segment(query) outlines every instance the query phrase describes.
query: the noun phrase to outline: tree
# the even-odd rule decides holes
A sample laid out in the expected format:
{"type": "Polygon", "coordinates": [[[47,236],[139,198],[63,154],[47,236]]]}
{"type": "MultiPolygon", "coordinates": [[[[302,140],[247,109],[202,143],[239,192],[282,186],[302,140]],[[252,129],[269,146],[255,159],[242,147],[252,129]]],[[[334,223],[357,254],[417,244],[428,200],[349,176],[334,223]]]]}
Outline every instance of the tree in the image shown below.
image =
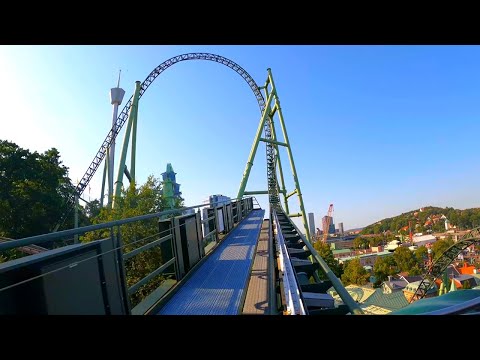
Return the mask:
{"type": "Polygon", "coordinates": [[[382,235],[377,236],[371,237],[367,240],[369,241],[369,246],[371,247],[375,247],[385,242],[386,237],[382,235]]]}
{"type": "MultiPolygon", "coordinates": [[[[93,223],[103,223],[161,211],[165,209],[166,201],[160,194],[160,181],[151,175],[144,184],[137,189],[132,185],[122,191],[120,198],[116,199],[117,204],[114,209],[102,208],[97,216],[92,218],[93,223]]],[[[158,218],[135,222],[121,226],[121,238],[124,246],[123,253],[126,253],[167,235],[158,233],[158,218]]],[[[158,245],[125,261],[127,286],[130,287],[158,268],[162,264],[171,259],[164,259],[158,245]]],[[[165,280],[165,276],[159,275],[143,286],[131,296],[132,308],[161,284],[165,280]]],[[[110,229],[105,229],[88,233],[79,239],[83,242],[89,242],[95,240],[110,237],[110,229]]]]}
{"type": "MultiPolygon", "coordinates": [[[[5,236],[11,238],[20,238],[47,233],[51,231],[60,219],[68,199],[74,188],[68,176],[68,168],[61,164],[59,151],[54,148],[48,150],[41,154],[24,149],[11,142],[0,140],[0,236],[5,236]]],[[[73,227],[73,217],[66,220],[65,227],[73,227]]]]}
{"type": "Polygon", "coordinates": [[[368,238],[362,237],[363,236],[359,236],[355,238],[353,242],[353,246],[358,249],[363,248],[361,249],[365,249],[369,247],[369,242],[368,238]]]}
{"type": "Polygon", "coordinates": [[[424,271],[422,267],[418,264],[415,264],[408,272],[409,275],[411,276],[420,275],[424,273],[424,271]]]}
{"type": "MultiPolygon", "coordinates": [[[[342,267],[334,257],[333,253],[328,244],[324,243],[321,241],[317,241],[314,245],[315,249],[322,258],[337,277],[340,277],[342,273],[342,267]]],[[[327,279],[326,275],[320,272],[320,277],[325,280],[327,279]]]]}
{"type": "Polygon", "coordinates": [[[344,273],[342,274],[341,279],[344,285],[353,284],[360,285],[364,285],[368,283],[369,277],[368,273],[361,264],[359,258],[354,258],[346,263],[346,265],[344,269],[344,273]]]}
{"type": "MultiPolygon", "coordinates": [[[[415,226],[415,230],[414,231],[417,233],[424,233],[426,230],[424,226],[422,225],[416,224],[419,226],[415,226]]],[[[411,230],[413,231],[413,229],[411,230]]]]}
{"type": "Polygon", "coordinates": [[[419,246],[414,252],[414,253],[416,260],[420,267],[423,267],[425,262],[428,258],[428,249],[424,246],[419,246]]]}
{"type": "Polygon", "coordinates": [[[378,283],[380,283],[388,279],[388,275],[389,276],[395,275],[398,271],[397,270],[397,265],[393,257],[394,256],[377,256],[376,260],[374,264],[373,271],[375,277],[378,283]]]}
{"type": "Polygon", "coordinates": [[[408,249],[409,248],[403,246],[399,246],[399,247],[395,249],[393,256],[396,263],[400,272],[401,271],[409,272],[417,263],[416,259],[412,251],[408,249]]]}
{"type": "Polygon", "coordinates": [[[85,212],[88,218],[93,218],[97,217],[100,213],[101,209],[100,205],[100,201],[98,199],[94,199],[94,200],[87,203],[85,207],[85,212]]]}
{"type": "Polygon", "coordinates": [[[432,247],[433,254],[434,256],[434,260],[438,259],[448,248],[454,244],[453,240],[450,238],[451,239],[446,238],[448,239],[442,239],[435,242],[432,247]]]}

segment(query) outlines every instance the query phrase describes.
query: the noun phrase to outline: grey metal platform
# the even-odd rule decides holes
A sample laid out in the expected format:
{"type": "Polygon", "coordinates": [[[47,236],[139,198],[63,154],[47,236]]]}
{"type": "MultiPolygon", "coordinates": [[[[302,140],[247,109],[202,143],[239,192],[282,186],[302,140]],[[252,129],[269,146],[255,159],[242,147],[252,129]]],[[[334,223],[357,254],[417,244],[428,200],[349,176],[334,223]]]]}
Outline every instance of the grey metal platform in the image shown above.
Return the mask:
{"type": "Polygon", "coordinates": [[[270,223],[268,219],[263,221],[263,222],[261,231],[257,246],[250,278],[242,313],[246,315],[263,315],[268,314],[269,310],[268,305],[268,270],[269,238],[269,231],[270,223]]]}
{"type": "Polygon", "coordinates": [[[265,212],[264,210],[253,210],[227,237],[185,283],[162,308],[157,314],[162,315],[235,315],[241,312],[241,303],[245,293],[253,258],[255,247],[258,240],[265,212]]]}

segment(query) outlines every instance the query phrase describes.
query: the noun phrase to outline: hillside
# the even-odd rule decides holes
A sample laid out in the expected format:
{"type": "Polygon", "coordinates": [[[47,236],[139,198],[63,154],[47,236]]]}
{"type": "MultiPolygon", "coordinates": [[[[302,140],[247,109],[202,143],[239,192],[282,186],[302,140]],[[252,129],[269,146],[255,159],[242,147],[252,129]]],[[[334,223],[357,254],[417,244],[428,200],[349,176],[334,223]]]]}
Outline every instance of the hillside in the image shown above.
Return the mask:
{"type": "Polygon", "coordinates": [[[443,208],[428,206],[420,209],[413,210],[402,214],[395,217],[383,219],[367,226],[362,230],[361,234],[378,234],[389,231],[393,233],[401,232],[405,233],[409,233],[409,221],[411,221],[412,231],[413,233],[430,231],[437,232],[441,232],[445,231],[445,219],[447,219],[447,225],[451,228],[455,228],[461,230],[471,229],[480,226],[480,208],[474,208],[462,210],[448,207],[443,208]]]}

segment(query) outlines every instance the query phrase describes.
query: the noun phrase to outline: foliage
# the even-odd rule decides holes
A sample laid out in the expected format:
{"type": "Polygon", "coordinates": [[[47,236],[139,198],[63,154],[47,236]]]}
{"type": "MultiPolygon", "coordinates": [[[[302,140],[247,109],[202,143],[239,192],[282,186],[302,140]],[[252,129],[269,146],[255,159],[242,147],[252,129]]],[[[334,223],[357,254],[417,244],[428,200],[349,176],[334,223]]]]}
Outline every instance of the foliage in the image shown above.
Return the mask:
{"type": "Polygon", "coordinates": [[[100,205],[100,201],[97,199],[93,200],[86,204],[85,208],[85,212],[89,219],[90,218],[94,218],[99,216],[101,208],[100,205]]]}
{"type": "MultiPolygon", "coordinates": [[[[433,232],[445,232],[444,220],[440,220],[433,224],[425,226],[426,221],[429,217],[443,214],[449,220],[451,225],[456,227],[461,230],[470,229],[480,226],[480,208],[474,208],[462,210],[449,207],[443,208],[429,206],[421,209],[424,211],[415,210],[404,213],[395,217],[383,219],[366,227],[362,230],[361,234],[380,234],[386,231],[390,231],[395,233],[399,233],[401,228],[409,225],[410,220],[412,224],[412,232],[425,232],[430,229],[433,232]]],[[[404,234],[408,234],[409,231],[403,231],[404,234]]]]}
{"type": "Polygon", "coordinates": [[[369,241],[368,239],[364,237],[359,236],[354,239],[353,244],[354,248],[361,249],[365,249],[369,248],[369,241]]]}
{"type": "Polygon", "coordinates": [[[395,261],[393,256],[378,256],[374,264],[373,271],[376,281],[380,283],[388,279],[388,276],[394,276],[397,272],[397,265],[395,261]]]}
{"type": "Polygon", "coordinates": [[[415,264],[413,267],[408,270],[408,274],[411,276],[421,275],[425,273],[424,269],[419,264],[415,264]]]}
{"type": "Polygon", "coordinates": [[[349,284],[364,285],[368,283],[370,275],[364,268],[361,264],[359,258],[354,258],[346,263],[344,270],[344,272],[341,277],[342,282],[345,286],[349,284]]]}
{"type": "MultiPolygon", "coordinates": [[[[0,235],[12,238],[20,238],[42,234],[52,231],[62,215],[66,202],[75,188],[68,177],[68,168],[61,164],[59,151],[54,148],[48,150],[41,154],[24,149],[11,142],[0,140],[0,235]]],[[[67,221],[66,226],[73,227],[73,217],[67,221]]]]}
{"type": "MultiPolygon", "coordinates": [[[[328,244],[321,241],[318,241],[313,244],[315,249],[322,258],[337,277],[341,276],[343,270],[341,264],[334,258],[333,253],[328,244]]],[[[328,279],[326,275],[320,270],[320,278],[324,280],[328,279]]]]}
{"type": "Polygon", "coordinates": [[[383,244],[386,242],[388,242],[387,237],[388,236],[376,236],[372,237],[369,237],[368,239],[370,247],[375,247],[383,244]]]}
{"type": "Polygon", "coordinates": [[[450,239],[446,238],[447,239],[442,239],[437,241],[433,244],[432,248],[434,259],[435,260],[439,258],[443,253],[445,251],[451,246],[455,243],[453,241],[450,237],[450,239]]]}
{"type": "Polygon", "coordinates": [[[415,257],[418,264],[421,266],[428,260],[428,249],[424,246],[419,246],[414,252],[415,257]]]}
{"type": "MultiPolygon", "coordinates": [[[[165,207],[165,200],[160,194],[161,187],[160,181],[151,175],[143,185],[137,188],[130,186],[127,190],[123,189],[120,198],[116,199],[117,205],[114,209],[101,208],[98,215],[93,218],[93,223],[101,223],[143,215],[162,211],[165,207]]],[[[121,240],[124,247],[123,252],[124,254],[169,234],[158,234],[158,218],[134,222],[120,226],[121,240]]],[[[163,259],[160,247],[156,246],[125,261],[127,287],[130,287],[155,270],[169,259],[163,259]]],[[[131,296],[131,303],[133,307],[160,285],[166,277],[159,275],[139,289],[136,293],[131,296]]],[[[110,237],[110,229],[105,229],[88,233],[81,238],[82,243],[110,237]]]]}
{"type": "Polygon", "coordinates": [[[395,249],[393,256],[396,264],[397,264],[398,270],[404,272],[402,271],[408,272],[415,266],[418,264],[416,259],[412,251],[407,248],[409,247],[400,246],[399,247],[395,249]]]}

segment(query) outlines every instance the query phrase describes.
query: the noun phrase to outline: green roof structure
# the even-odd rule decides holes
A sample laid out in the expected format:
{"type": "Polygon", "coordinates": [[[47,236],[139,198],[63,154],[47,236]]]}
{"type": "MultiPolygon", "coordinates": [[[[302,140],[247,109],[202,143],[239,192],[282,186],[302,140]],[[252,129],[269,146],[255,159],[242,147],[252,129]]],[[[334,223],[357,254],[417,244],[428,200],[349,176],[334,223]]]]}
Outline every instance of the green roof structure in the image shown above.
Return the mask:
{"type": "Polygon", "coordinates": [[[435,311],[447,309],[450,307],[457,306],[480,297],[480,290],[467,289],[467,290],[453,291],[441,296],[421,299],[416,301],[404,308],[390,313],[393,315],[418,315],[427,314],[435,311]]]}
{"type": "Polygon", "coordinates": [[[382,288],[377,288],[374,294],[373,294],[365,301],[363,303],[364,306],[369,306],[373,305],[379,307],[392,311],[401,309],[407,306],[408,302],[405,297],[402,291],[394,292],[390,294],[384,294],[382,288]]]}

